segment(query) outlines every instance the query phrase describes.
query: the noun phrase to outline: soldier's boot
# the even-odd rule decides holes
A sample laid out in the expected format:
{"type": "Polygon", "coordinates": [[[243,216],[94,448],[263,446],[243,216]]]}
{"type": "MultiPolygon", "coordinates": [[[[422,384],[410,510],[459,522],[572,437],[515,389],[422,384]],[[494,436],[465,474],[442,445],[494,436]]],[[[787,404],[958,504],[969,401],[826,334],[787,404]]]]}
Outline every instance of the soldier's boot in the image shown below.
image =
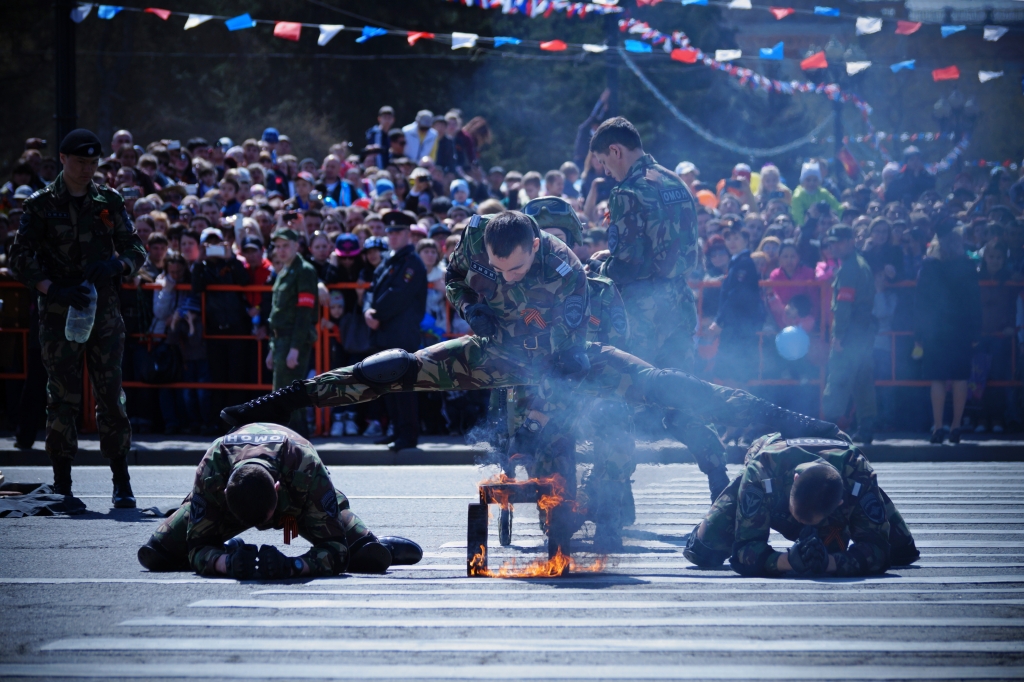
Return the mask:
{"type": "Polygon", "coordinates": [[[358,540],[349,547],[349,561],[347,572],[356,573],[383,574],[392,564],[392,556],[388,548],[377,539],[371,532],[358,540]]]}
{"type": "Polygon", "coordinates": [[[314,405],[311,398],[306,391],[305,382],[296,379],[291,385],[242,404],[226,407],[220,413],[221,419],[230,426],[237,427],[259,422],[272,423],[287,426],[294,411],[314,405]]]}
{"type": "Polygon", "coordinates": [[[391,565],[412,565],[417,563],[423,558],[423,550],[418,544],[411,540],[405,538],[393,536],[384,536],[378,540],[389,552],[392,558],[391,565]]]}
{"type": "Polygon", "coordinates": [[[53,489],[55,494],[66,496],[68,497],[73,496],[71,472],[72,468],[72,460],[68,458],[58,458],[54,457],[52,460],[52,465],[54,476],[53,489]]]}
{"type": "Polygon", "coordinates": [[[113,475],[112,480],[113,486],[112,501],[114,508],[136,508],[136,500],[130,484],[130,479],[126,457],[124,457],[110,460],[110,467],[113,475]]]}
{"type": "Polygon", "coordinates": [[[865,445],[871,445],[873,441],[875,428],[874,423],[876,421],[872,418],[867,418],[863,419],[859,419],[858,430],[851,437],[853,442],[865,445]]]}

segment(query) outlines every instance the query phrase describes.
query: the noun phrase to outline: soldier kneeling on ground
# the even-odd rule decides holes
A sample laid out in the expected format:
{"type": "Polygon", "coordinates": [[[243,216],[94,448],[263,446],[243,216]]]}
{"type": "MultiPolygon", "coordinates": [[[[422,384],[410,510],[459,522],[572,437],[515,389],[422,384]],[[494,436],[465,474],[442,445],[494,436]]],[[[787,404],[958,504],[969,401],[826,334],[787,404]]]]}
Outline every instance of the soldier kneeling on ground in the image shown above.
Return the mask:
{"type": "Polygon", "coordinates": [[[276,580],[302,576],[332,576],[344,573],[383,573],[392,565],[416,564],[422,557],[422,548],[410,540],[397,537],[377,538],[349,508],[349,501],[341,491],[336,490],[325,467],[311,443],[287,427],[256,422],[215,440],[198,466],[193,489],[176,512],[164,521],[138,553],[139,562],[150,571],[182,571],[190,569],[205,576],[225,575],[238,579],[276,580]],[[303,556],[289,558],[272,545],[252,546],[235,537],[253,526],[260,530],[283,529],[286,545],[297,534],[313,545],[303,556]]]}
{"type": "Polygon", "coordinates": [[[717,568],[728,558],[735,572],[749,576],[779,576],[789,573],[801,576],[859,576],[884,573],[889,567],[912,564],[920,556],[907,525],[887,495],[877,484],[876,474],[859,449],[842,440],[811,438],[784,439],[777,432],[758,439],[748,450],[743,475],[736,477],[716,500],[702,522],[689,535],[683,556],[703,568],[717,568]],[[769,533],[774,529],[795,543],[786,552],[775,551],[769,543],[769,533]]]}

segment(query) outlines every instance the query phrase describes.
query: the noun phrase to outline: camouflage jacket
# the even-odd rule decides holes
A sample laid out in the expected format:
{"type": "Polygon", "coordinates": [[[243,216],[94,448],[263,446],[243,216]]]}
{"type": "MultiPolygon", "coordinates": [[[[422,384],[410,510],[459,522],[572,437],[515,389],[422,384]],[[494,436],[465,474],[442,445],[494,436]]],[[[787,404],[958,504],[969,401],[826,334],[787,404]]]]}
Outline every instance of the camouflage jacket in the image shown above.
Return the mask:
{"type": "Polygon", "coordinates": [[[833,287],[832,311],[833,315],[832,329],[834,338],[844,341],[854,337],[867,341],[873,339],[878,324],[872,314],[875,296],[874,276],[870,266],[860,254],[854,253],[843,261],[835,276],[833,287]]]}
{"type": "Polygon", "coordinates": [[[822,460],[834,466],[841,474],[845,491],[843,503],[818,525],[818,533],[836,562],[838,576],[857,576],[883,572],[889,568],[889,525],[884,501],[871,466],[858,449],[843,442],[820,439],[784,439],[777,433],[759,438],[749,449],[737,497],[736,524],[733,551],[733,568],[744,575],[781,575],[777,562],[782,553],[774,550],[769,543],[769,533],[773,529],[794,542],[804,527],[790,515],[789,500],[796,468],[800,464],[822,460]]]}
{"type": "Polygon", "coordinates": [[[530,270],[520,282],[508,283],[490,265],[484,242],[484,231],[490,216],[473,216],[450,260],[446,275],[446,294],[452,306],[462,314],[466,305],[485,301],[499,318],[499,331],[492,341],[511,351],[524,349],[555,353],[571,347],[585,345],[590,309],[587,277],[582,265],[573,252],[562,242],[546,233],[540,233],[540,247],[530,270]]]}
{"type": "Polygon", "coordinates": [[[317,334],[316,327],[318,320],[318,279],[316,269],[300,256],[296,256],[290,265],[279,273],[273,284],[272,304],[268,325],[276,340],[288,348],[302,349],[315,342],[317,334]]]}
{"type": "Polygon", "coordinates": [[[190,564],[200,575],[215,575],[215,562],[224,552],[223,541],[248,529],[227,509],[224,492],[228,479],[235,467],[245,460],[258,458],[268,463],[280,487],[277,507],[270,522],[258,529],[283,528],[287,516],[294,520],[298,534],[314,545],[303,557],[314,575],[336,575],[343,569],[347,552],[345,529],[341,520],[335,489],[327,471],[311,443],[290,429],[272,424],[250,424],[214,441],[198,466],[192,492],[187,537],[190,564]]]}
{"type": "Polygon", "coordinates": [[[130,269],[129,277],[139,270],[146,258],[146,252],[118,193],[105,185],[90,184],[80,208],[68,192],[61,173],[53,182],[25,201],[23,214],[10,254],[9,265],[17,279],[33,290],[38,283],[47,279],[66,285],[84,281],[83,268],[88,264],[109,259],[116,254],[130,269]]]}
{"type": "Polygon", "coordinates": [[[612,257],[605,262],[601,273],[614,281],[620,288],[634,281],[656,278],[677,278],[683,276],[695,267],[697,260],[697,225],[695,201],[686,185],[669,170],[657,164],[651,155],[645,155],[629,169],[626,178],[613,189],[609,202],[608,247],[612,257]]]}
{"type": "Polygon", "coordinates": [[[625,308],[620,294],[614,283],[606,277],[590,274],[588,278],[590,305],[590,312],[588,330],[588,340],[622,349],[628,347],[629,329],[625,308]]]}

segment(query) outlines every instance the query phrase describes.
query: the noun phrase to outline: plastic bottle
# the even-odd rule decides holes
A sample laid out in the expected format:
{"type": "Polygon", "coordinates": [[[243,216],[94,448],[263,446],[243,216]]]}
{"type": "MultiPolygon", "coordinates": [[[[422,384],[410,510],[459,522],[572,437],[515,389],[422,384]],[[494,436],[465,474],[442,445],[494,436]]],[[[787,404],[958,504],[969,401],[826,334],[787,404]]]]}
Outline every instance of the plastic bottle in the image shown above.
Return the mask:
{"type": "Polygon", "coordinates": [[[85,343],[91,334],[95,319],[97,304],[97,292],[95,287],[91,282],[82,283],[88,288],[89,304],[84,310],[79,310],[69,305],[65,331],[65,339],[78,343],[85,343]]]}

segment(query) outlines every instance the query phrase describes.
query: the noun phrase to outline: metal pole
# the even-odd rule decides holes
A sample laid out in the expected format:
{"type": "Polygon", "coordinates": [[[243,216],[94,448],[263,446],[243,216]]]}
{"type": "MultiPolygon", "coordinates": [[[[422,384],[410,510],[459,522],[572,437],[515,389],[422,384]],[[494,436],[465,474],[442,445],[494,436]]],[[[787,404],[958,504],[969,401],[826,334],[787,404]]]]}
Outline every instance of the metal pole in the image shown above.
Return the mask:
{"type": "Polygon", "coordinates": [[[68,0],[54,0],[54,47],[55,79],[55,134],[53,148],[58,148],[63,138],[77,126],[76,94],[75,41],[75,25],[69,16],[74,4],[68,0]]]}

